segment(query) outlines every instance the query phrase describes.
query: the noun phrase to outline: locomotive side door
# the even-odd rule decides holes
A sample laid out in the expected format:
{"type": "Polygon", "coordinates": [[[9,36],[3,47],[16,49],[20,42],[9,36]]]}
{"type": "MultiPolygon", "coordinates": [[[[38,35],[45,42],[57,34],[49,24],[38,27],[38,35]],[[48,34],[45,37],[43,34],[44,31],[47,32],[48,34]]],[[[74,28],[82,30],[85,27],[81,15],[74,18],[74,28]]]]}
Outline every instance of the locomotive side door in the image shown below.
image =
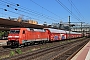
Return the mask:
{"type": "Polygon", "coordinates": [[[23,30],[22,33],[22,40],[24,40],[25,42],[26,38],[26,33],[25,32],[27,31],[23,30]]]}

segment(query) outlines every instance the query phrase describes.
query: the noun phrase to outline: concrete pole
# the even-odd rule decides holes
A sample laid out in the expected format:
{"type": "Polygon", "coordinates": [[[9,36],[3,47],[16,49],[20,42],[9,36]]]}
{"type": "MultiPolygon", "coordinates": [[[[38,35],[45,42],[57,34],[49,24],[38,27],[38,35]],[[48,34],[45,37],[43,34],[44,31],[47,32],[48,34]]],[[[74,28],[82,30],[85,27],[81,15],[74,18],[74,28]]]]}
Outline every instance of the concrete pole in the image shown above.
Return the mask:
{"type": "Polygon", "coordinates": [[[71,38],[70,35],[70,15],[69,18],[69,40],[71,38]]]}

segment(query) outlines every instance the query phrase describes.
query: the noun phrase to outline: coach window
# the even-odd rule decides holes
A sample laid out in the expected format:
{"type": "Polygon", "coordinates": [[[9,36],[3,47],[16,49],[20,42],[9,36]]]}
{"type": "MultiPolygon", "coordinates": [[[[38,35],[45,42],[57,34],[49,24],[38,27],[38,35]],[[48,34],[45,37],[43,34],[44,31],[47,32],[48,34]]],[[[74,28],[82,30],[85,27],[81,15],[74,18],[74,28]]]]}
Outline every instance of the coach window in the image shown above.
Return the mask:
{"type": "Polygon", "coordinates": [[[25,34],[25,31],[23,29],[23,34],[25,34]]]}
{"type": "Polygon", "coordinates": [[[45,28],[44,31],[45,32],[46,32],[45,28]]]}

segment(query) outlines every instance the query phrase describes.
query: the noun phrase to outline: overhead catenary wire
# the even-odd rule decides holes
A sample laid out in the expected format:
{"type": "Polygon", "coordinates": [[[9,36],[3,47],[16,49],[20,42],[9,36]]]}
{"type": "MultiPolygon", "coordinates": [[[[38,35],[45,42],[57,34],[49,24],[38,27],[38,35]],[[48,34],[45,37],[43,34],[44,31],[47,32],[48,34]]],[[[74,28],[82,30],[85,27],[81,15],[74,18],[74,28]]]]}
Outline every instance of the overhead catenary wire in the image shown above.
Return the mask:
{"type": "Polygon", "coordinates": [[[59,17],[59,18],[61,17],[56,14],[45,8],[39,4],[32,0],[29,0],[32,2],[37,5],[43,9],[47,11],[55,16],[59,17]]]}
{"type": "MultiPolygon", "coordinates": [[[[31,13],[26,12],[28,11],[23,11],[19,9],[17,10],[25,13],[31,14],[31,13]]],[[[9,7],[14,9],[16,7],[9,7]]],[[[32,14],[32,15],[33,15],[34,14],[32,14]]],[[[45,17],[45,16],[44,15],[44,17],[45,17]]]]}
{"type": "MultiPolygon", "coordinates": [[[[32,17],[30,17],[26,15],[20,14],[20,13],[9,10],[8,9],[0,8],[1,10],[5,10],[6,12],[10,12],[18,15],[22,15],[28,18],[30,18],[32,17]]],[[[33,19],[35,19],[35,18],[31,18],[33,19]]],[[[38,20],[37,18],[36,20],[38,20]]],[[[4,15],[5,15],[5,14],[4,13],[4,15]]],[[[39,18],[39,20],[40,20],[40,19],[39,18]]]]}
{"type": "MultiPolygon", "coordinates": [[[[32,0],[29,0],[38,6],[52,14],[57,17],[61,19],[59,19],[57,20],[62,20],[66,18],[62,18],[58,15],[52,12],[39,4],[32,0]]],[[[59,21],[59,22],[60,22],[61,21],[59,21]]]]}
{"type": "MultiPolygon", "coordinates": [[[[32,10],[27,10],[26,8],[20,7],[19,6],[19,10],[22,9],[25,11],[29,11],[27,12],[36,14],[41,17],[51,20],[56,22],[56,19],[53,19],[48,16],[40,14],[32,10]]],[[[10,5],[14,6],[16,6],[8,2],[4,1],[1,0],[1,1],[10,5]]]]}
{"type": "Polygon", "coordinates": [[[60,5],[68,12],[76,19],[79,21],[81,21],[80,18],[79,18],[69,9],[59,0],[54,0],[60,5]]]}
{"type": "MultiPolygon", "coordinates": [[[[35,3],[37,5],[43,9],[54,15],[55,16],[59,18],[64,19],[62,18],[56,14],[45,8],[39,4],[34,1],[30,0],[31,2],[35,3]]],[[[42,16],[46,14],[42,14],[42,16]]],[[[50,17],[53,18],[53,17],[50,17]]],[[[56,20],[53,20],[56,21],[56,20]]],[[[56,19],[56,18],[55,18],[56,19]]]]}
{"type": "Polygon", "coordinates": [[[83,20],[85,18],[83,16],[75,5],[71,0],[68,0],[69,2],[77,13],[79,17],[80,16],[83,20]]]}

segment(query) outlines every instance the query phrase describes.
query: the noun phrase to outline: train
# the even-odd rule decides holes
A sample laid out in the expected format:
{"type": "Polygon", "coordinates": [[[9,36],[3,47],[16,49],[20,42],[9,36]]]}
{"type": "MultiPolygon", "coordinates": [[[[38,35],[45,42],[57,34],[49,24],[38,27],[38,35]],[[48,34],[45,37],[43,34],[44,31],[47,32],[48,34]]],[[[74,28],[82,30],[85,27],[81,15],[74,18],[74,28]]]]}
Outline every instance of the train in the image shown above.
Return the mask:
{"type": "Polygon", "coordinates": [[[7,45],[10,46],[16,46],[27,45],[37,43],[43,43],[56,41],[68,39],[73,38],[77,38],[82,37],[82,34],[80,33],[68,31],[56,29],[50,28],[37,29],[33,28],[11,28],[9,34],[8,33],[8,38],[7,45]]]}

